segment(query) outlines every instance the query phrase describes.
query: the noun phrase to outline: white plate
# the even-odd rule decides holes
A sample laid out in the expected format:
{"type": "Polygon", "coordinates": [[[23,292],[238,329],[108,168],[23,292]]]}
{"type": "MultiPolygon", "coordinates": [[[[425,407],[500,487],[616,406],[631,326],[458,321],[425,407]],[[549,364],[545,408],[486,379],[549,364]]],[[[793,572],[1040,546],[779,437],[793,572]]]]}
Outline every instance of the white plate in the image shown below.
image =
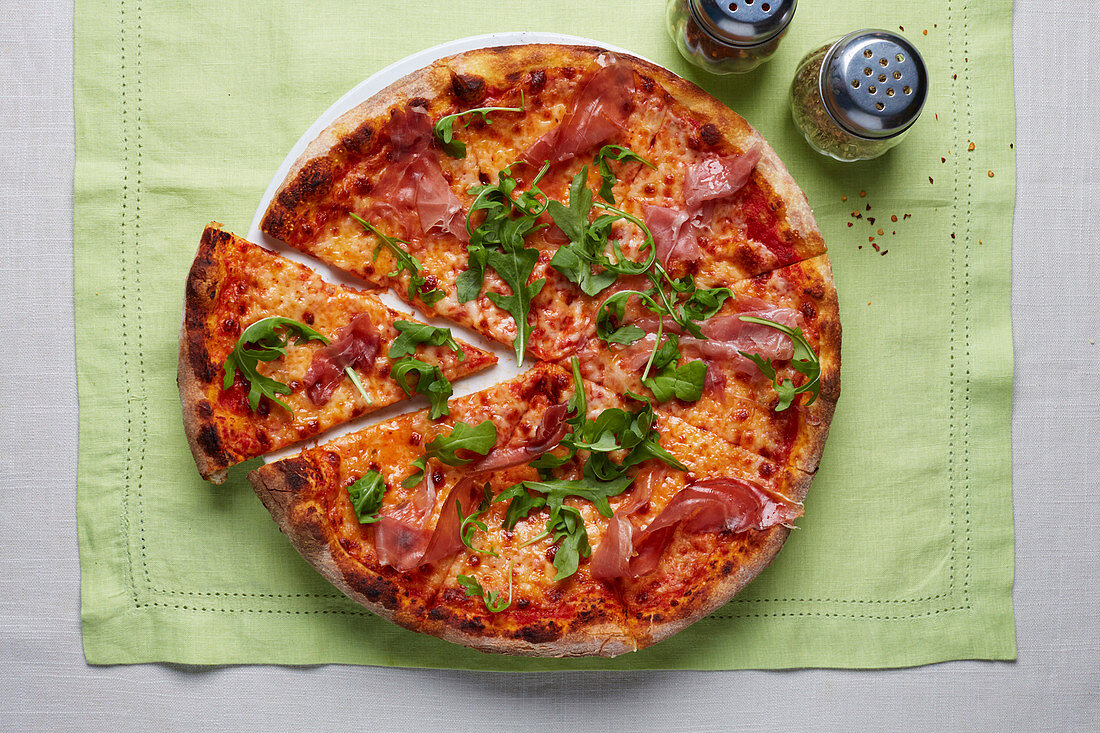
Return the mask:
{"type": "MultiPolygon", "coordinates": [[[[291,149],[272,179],[258,205],[248,233],[248,239],[313,268],[327,281],[359,287],[368,286],[361,280],[332,268],[264,235],[260,230],[260,222],[273,196],[302,152],[327,127],[340,116],[399,79],[441,58],[474,49],[494,46],[539,43],[551,43],[594,46],[621,53],[631,53],[626,50],[587,38],[554,33],[522,31],[486,34],[459,39],[441,44],[406,57],[375,73],[345,94],[322,114],[306,131],[291,149]]],[[[379,291],[381,299],[392,308],[438,325],[450,327],[456,337],[497,354],[498,366],[454,383],[454,395],[459,396],[485,389],[520,374],[512,347],[491,342],[479,335],[462,327],[438,320],[428,319],[388,291],[379,291]]],[[[327,432],[314,442],[326,441],[414,409],[426,407],[426,399],[417,396],[411,403],[401,402],[369,414],[327,432]]],[[[302,445],[298,444],[266,455],[264,461],[271,462],[300,452],[302,445]]],[[[524,370],[532,366],[529,359],[525,364],[524,370]]]]}

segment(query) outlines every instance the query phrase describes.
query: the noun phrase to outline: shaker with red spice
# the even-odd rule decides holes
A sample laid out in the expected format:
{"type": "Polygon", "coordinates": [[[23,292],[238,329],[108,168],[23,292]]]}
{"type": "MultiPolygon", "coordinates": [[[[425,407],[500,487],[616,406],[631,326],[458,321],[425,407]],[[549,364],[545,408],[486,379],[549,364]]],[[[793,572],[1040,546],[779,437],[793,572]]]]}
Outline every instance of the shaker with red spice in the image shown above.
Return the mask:
{"type": "Polygon", "coordinates": [[[774,54],[794,15],[798,0],[668,0],[666,16],[668,30],[678,49],[685,59],[702,69],[718,74],[743,73],[751,71],[767,60],[774,54]]]}

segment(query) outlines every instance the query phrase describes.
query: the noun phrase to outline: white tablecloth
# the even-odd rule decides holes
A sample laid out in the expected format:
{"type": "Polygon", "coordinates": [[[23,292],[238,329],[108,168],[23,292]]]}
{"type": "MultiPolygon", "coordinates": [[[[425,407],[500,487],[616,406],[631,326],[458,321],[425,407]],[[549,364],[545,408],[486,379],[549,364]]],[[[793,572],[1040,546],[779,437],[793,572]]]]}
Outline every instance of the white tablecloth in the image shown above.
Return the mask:
{"type": "Polygon", "coordinates": [[[1013,308],[1016,367],[1013,426],[1018,663],[957,662],[901,671],[845,671],[488,674],[353,667],[284,668],[270,667],[189,668],[167,665],[88,667],[82,657],[79,618],[79,576],[75,515],[77,424],[72,282],[73,157],[72,3],[8,2],[0,5],[0,317],[0,489],[0,730],[148,729],[332,729],[349,726],[371,730],[444,730],[644,729],[983,729],[1100,730],[1100,345],[1100,78],[1100,2],[1017,0],[1015,14],[1018,185],[1013,256],[1013,308]]]}

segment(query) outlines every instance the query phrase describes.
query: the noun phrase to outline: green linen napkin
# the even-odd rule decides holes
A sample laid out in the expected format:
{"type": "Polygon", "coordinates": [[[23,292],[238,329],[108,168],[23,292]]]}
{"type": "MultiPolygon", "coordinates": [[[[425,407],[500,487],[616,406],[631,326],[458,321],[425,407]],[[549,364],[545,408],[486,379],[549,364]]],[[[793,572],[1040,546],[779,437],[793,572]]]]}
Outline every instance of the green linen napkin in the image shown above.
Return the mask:
{"type": "Polygon", "coordinates": [[[292,0],[173,3],[78,0],[76,16],[76,289],[80,424],[78,506],[84,646],[89,663],[348,663],[503,670],[794,667],[892,667],[963,658],[1012,659],[1015,655],[1012,607],[1010,240],[1014,179],[1010,0],[932,0],[920,3],[804,0],[776,58],[749,76],[716,78],[687,66],[664,34],[664,1],[605,0],[310,3],[292,0]],[[175,381],[183,286],[202,228],[213,219],[244,235],[266,185],[299,135],[340,95],[384,65],[424,48],[463,36],[513,30],[551,31],[592,37],[647,57],[698,83],[747,118],[776,148],[814,207],[833,262],[844,327],[843,391],[827,448],[799,527],[775,563],[731,603],[665,643],[613,660],[536,660],[486,655],[397,628],[348,601],[300,559],[251,492],[241,466],[221,488],[199,480],[184,439],[175,381]],[[931,95],[921,119],[903,144],[878,161],[844,165],[813,154],[793,126],[787,104],[788,85],[800,56],[831,38],[866,25],[905,30],[931,66],[931,95]]]}

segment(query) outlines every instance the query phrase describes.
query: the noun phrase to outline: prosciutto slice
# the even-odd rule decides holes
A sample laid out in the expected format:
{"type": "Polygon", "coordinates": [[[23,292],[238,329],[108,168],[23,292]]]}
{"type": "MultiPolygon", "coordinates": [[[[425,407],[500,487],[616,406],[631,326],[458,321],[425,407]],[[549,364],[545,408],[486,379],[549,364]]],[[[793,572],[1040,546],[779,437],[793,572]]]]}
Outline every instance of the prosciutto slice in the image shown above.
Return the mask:
{"type": "Polygon", "coordinates": [[[631,498],[618,509],[611,519],[601,542],[592,554],[591,563],[591,572],[593,577],[599,579],[608,579],[628,576],[630,571],[630,563],[633,552],[635,527],[630,517],[647,509],[654,486],[659,485],[668,471],[663,465],[647,472],[638,478],[631,498]]]}
{"type": "Polygon", "coordinates": [[[436,490],[432,471],[427,471],[421,483],[411,499],[383,515],[380,520],[372,525],[376,553],[380,562],[404,572],[415,568],[422,564],[424,555],[432,535],[427,528],[436,499],[436,490]]]}
{"type": "Polygon", "coordinates": [[[551,450],[558,445],[569,429],[565,419],[568,413],[568,404],[560,403],[547,408],[531,443],[519,446],[495,448],[483,458],[470,466],[470,471],[479,472],[502,469],[524,464],[551,450]]]}
{"type": "Polygon", "coordinates": [[[481,483],[468,476],[460,480],[452,489],[443,505],[437,524],[418,564],[430,564],[458,552],[463,546],[461,535],[461,520],[459,516],[459,506],[464,516],[468,516],[476,510],[480,503],[482,496],[481,483]]]}
{"type": "Polygon", "coordinates": [[[634,74],[631,65],[615,60],[594,74],[577,95],[570,110],[558,126],[543,135],[521,154],[520,159],[536,167],[547,161],[553,164],[567,160],[586,150],[606,141],[619,130],[623,129],[632,111],[632,100],[635,90],[634,74]]]}
{"type": "Polygon", "coordinates": [[[642,531],[632,533],[631,554],[625,563],[620,561],[601,566],[601,572],[614,573],[600,576],[605,578],[620,577],[636,578],[654,572],[678,525],[687,533],[700,533],[724,531],[739,533],[751,529],[764,530],[780,524],[787,525],[803,513],[801,506],[781,497],[774,496],[753,482],[731,477],[723,477],[698,481],[680,490],[656,518],[642,531]]]}
{"type": "Polygon", "coordinates": [[[646,224],[652,235],[657,257],[666,268],[671,261],[694,262],[700,259],[702,255],[698,242],[693,221],[697,212],[687,209],[680,209],[646,204],[643,208],[646,224]]]}
{"type": "Polygon", "coordinates": [[[424,107],[410,107],[403,110],[395,110],[387,127],[394,151],[402,157],[389,165],[375,183],[372,194],[375,199],[371,209],[388,211],[405,222],[415,213],[420,232],[427,233],[431,231],[448,232],[463,241],[468,240],[462,206],[444,175],[436,153],[429,147],[433,133],[430,119],[424,107]]]}
{"type": "MultiPolygon", "coordinates": [[[[685,335],[679,326],[666,317],[664,321],[664,332],[680,334],[679,343],[681,355],[688,360],[701,359],[708,364],[708,377],[704,387],[708,394],[718,394],[725,388],[725,377],[719,377],[718,372],[731,371],[746,375],[759,375],[759,369],[752,361],[741,355],[741,351],[758,354],[776,361],[790,359],[793,355],[793,343],[790,337],[768,326],[741,321],[739,316],[748,315],[770,320],[793,328],[802,324],[801,316],[797,311],[743,295],[735,301],[736,313],[716,316],[702,322],[701,329],[705,339],[700,339],[685,335]]],[[[653,315],[636,319],[633,324],[645,330],[647,334],[623,351],[624,366],[627,370],[636,372],[643,369],[655,344],[658,321],[653,315]]]]}
{"type": "Polygon", "coordinates": [[[337,339],[316,352],[304,378],[306,394],[315,405],[324,405],[330,398],[344,376],[344,368],[363,369],[370,368],[374,363],[380,348],[380,334],[366,314],[359,314],[353,318],[345,328],[341,330],[337,339]]]}
{"type": "Polygon", "coordinates": [[[696,209],[704,202],[731,196],[743,187],[748,181],[761,156],[760,144],[756,143],[741,155],[725,156],[707,155],[689,169],[684,179],[685,202],[689,209],[696,209]]]}
{"type": "Polygon", "coordinates": [[[689,168],[684,180],[685,204],[684,208],[649,205],[644,207],[645,222],[652,234],[657,257],[666,268],[673,262],[695,262],[703,256],[698,244],[697,227],[705,219],[710,217],[708,203],[734,194],[747,183],[761,156],[760,144],[755,144],[742,154],[729,156],[708,155],[689,168]]]}

